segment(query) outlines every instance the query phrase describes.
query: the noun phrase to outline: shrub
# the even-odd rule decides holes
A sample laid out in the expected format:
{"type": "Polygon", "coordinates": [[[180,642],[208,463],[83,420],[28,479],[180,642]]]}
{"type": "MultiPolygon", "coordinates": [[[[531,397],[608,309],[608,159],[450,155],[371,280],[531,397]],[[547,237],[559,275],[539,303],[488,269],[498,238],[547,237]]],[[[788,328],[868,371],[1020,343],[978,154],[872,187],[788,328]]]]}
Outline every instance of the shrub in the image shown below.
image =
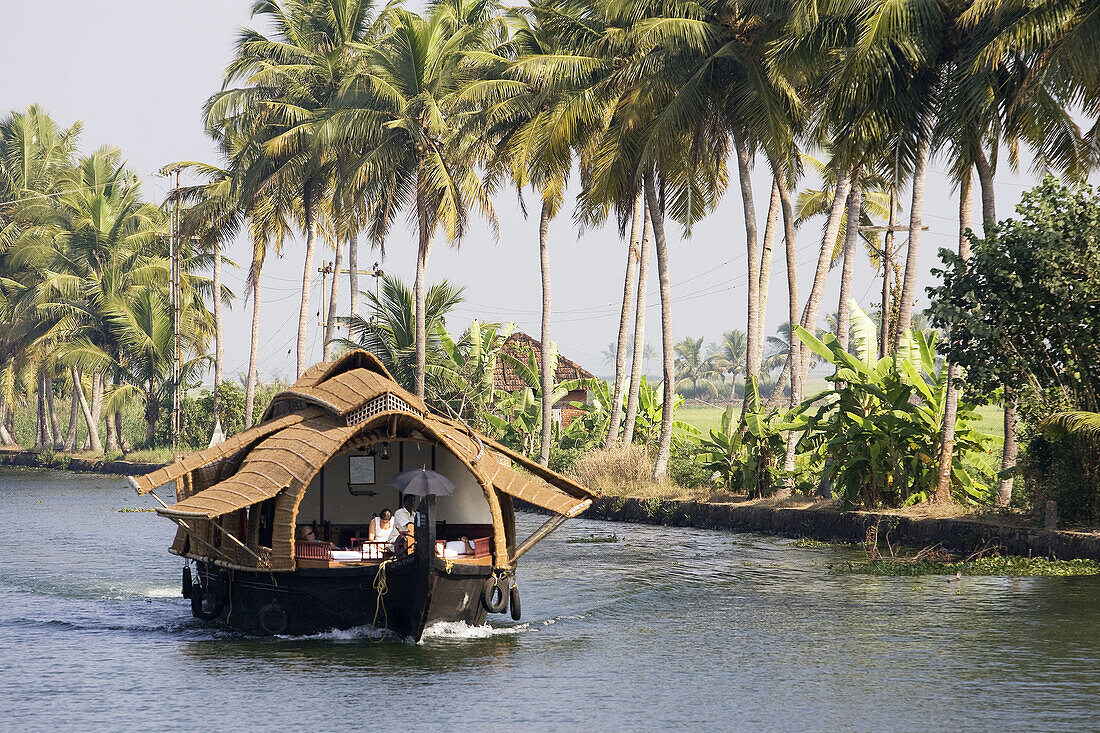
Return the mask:
{"type": "Polygon", "coordinates": [[[1100,440],[1092,436],[1077,434],[1050,435],[1038,434],[1032,438],[1019,464],[1032,510],[1041,510],[1047,500],[1057,501],[1059,519],[1065,523],[1095,525],[1100,524],[1100,440]]]}
{"type": "Polygon", "coordinates": [[[697,458],[698,448],[686,443],[670,454],[667,470],[669,478],[680,487],[689,489],[701,487],[709,483],[712,471],[698,462],[697,458]]]}
{"type": "Polygon", "coordinates": [[[575,465],[579,458],[585,454],[584,448],[566,448],[556,445],[552,445],[550,453],[548,467],[552,470],[562,474],[568,474],[574,471],[575,465]]]}

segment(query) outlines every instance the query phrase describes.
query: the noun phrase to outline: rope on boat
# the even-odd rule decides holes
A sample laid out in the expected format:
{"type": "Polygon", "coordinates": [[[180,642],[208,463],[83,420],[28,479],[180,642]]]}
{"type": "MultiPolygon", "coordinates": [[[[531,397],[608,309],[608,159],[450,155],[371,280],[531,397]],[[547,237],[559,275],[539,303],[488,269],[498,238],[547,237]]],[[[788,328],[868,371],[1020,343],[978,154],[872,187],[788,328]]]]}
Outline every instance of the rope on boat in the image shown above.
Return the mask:
{"type": "Polygon", "coordinates": [[[380,611],[383,618],[383,628],[388,627],[388,615],[383,601],[383,597],[388,591],[388,587],[386,575],[386,566],[393,560],[383,560],[379,566],[378,571],[374,580],[373,587],[376,592],[376,606],[374,616],[372,620],[372,632],[369,640],[373,643],[382,641],[385,637],[385,633],[380,634],[377,639],[374,637],[373,630],[378,628],[377,623],[380,611]]]}

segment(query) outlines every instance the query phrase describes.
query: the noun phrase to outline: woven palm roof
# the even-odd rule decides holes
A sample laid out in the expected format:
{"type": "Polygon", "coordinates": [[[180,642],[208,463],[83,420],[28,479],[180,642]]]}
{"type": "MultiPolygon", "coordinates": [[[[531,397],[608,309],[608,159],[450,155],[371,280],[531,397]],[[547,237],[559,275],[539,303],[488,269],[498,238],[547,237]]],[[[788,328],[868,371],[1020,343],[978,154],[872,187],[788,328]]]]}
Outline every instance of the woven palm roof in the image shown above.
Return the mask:
{"type": "Polygon", "coordinates": [[[177,520],[212,519],[278,497],[272,553],[274,567],[291,565],[293,554],[292,530],[302,494],[323,465],[344,450],[349,443],[379,435],[409,435],[416,432],[453,453],[472,472],[481,485],[566,516],[576,516],[588,506],[595,493],[470,430],[466,425],[426,412],[422,402],[397,385],[374,358],[364,352],[352,352],[336,361],[312,367],[289,389],[275,397],[269,416],[277,403],[290,412],[271,418],[212,449],[180,457],[170,466],[131,481],[140,494],[218,462],[235,453],[244,455],[230,475],[157,512],[177,520]],[[526,473],[515,471],[514,464],[524,468],[526,473]]]}
{"type": "MultiPolygon", "coordinates": [[[[517,331],[507,338],[502,348],[502,353],[508,353],[525,363],[529,357],[529,353],[533,352],[537,363],[541,363],[542,346],[540,342],[525,333],[517,331]]],[[[494,389],[512,392],[525,388],[529,385],[515,370],[511,363],[506,359],[497,359],[494,375],[494,389]]],[[[591,379],[595,376],[578,364],[564,357],[559,354],[555,371],[555,382],[579,379],[591,379]]]]}

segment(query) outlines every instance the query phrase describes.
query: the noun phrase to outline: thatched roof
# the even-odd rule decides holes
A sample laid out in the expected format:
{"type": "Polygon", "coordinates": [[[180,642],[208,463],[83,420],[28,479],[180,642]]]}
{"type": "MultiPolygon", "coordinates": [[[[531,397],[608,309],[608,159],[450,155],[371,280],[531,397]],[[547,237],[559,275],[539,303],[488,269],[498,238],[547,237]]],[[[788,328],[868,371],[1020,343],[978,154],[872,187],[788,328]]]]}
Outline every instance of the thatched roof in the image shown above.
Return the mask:
{"type": "MultiPolygon", "coordinates": [[[[504,342],[502,353],[508,353],[524,362],[529,358],[528,354],[533,352],[537,363],[541,363],[542,346],[540,342],[525,333],[516,331],[504,342]]],[[[528,386],[526,382],[515,370],[508,359],[497,359],[494,376],[494,389],[510,392],[522,389],[528,386]]],[[[579,379],[588,379],[595,378],[592,374],[576,363],[559,354],[555,371],[555,382],[579,379]]]]}
{"type": "Polygon", "coordinates": [[[293,386],[275,398],[264,422],[209,450],[184,456],[170,466],[131,481],[141,494],[167,482],[201,474],[202,470],[233,455],[242,456],[214,482],[192,494],[181,493],[182,500],[157,512],[177,520],[208,520],[278,497],[272,551],[272,568],[289,564],[293,555],[292,531],[301,497],[320,468],[352,443],[416,433],[450,451],[469,468],[485,490],[500,492],[566,516],[574,516],[587,507],[595,494],[569,479],[543,467],[452,420],[429,413],[422,402],[395,383],[376,358],[365,352],[352,352],[336,361],[311,367],[293,386]],[[516,472],[512,465],[521,466],[527,473],[516,472]]]}

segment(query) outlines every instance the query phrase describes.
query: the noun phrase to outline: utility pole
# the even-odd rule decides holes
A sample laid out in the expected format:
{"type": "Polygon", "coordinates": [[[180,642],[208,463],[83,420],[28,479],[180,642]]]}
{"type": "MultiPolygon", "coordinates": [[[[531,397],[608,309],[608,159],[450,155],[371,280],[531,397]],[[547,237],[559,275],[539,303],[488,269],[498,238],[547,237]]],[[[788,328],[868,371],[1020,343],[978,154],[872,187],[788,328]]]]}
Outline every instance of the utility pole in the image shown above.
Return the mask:
{"type": "Polygon", "coordinates": [[[325,328],[327,324],[326,315],[325,295],[328,291],[326,283],[327,281],[327,276],[334,273],[333,262],[323,262],[322,267],[318,268],[318,272],[322,275],[322,286],[320,302],[320,309],[318,313],[319,320],[318,324],[321,328],[325,328]]]}
{"type": "Polygon", "coordinates": [[[170,305],[172,314],[173,334],[172,383],[173,403],[171,421],[173,451],[178,450],[181,430],[181,398],[180,391],[181,373],[180,360],[181,352],[180,305],[181,298],[180,284],[180,170],[176,168],[171,171],[175,176],[175,184],[172,192],[174,201],[171,217],[170,260],[170,305]]]}
{"type": "MultiPolygon", "coordinates": [[[[379,262],[375,262],[370,270],[356,270],[357,274],[370,276],[375,278],[375,286],[376,300],[380,299],[380,280],[385,273],[379,266],[379,262]]],[[[337,277],[346,274],[350,274],[351,269],[341,269],[336,273],[337,277]]],[[[371,316],[371,322],[373,322],[374,316],[371,316]]]]}
{"type": "MultiPolygon", "coordinates": [[[[910,230],[908,225],[900,225],[896,223],[896,201],[895,194],[891,191],[889,224],[885,225],[869,225],[859,226],[859,231],[865,233],[885,233],[883,249],[877,251],[882,261],[883,276],[879,342],[880,354],[884,356],[889,349],[889,344],[893,341],[890,337],[890,312],[889,307],[890,291],[889,278],[892,273],[893,259],[895,253],[893,247],[895,232],[910,230]]],[[[920,229],[927,232],[931,227],[924,225],[920,229]]]]}

